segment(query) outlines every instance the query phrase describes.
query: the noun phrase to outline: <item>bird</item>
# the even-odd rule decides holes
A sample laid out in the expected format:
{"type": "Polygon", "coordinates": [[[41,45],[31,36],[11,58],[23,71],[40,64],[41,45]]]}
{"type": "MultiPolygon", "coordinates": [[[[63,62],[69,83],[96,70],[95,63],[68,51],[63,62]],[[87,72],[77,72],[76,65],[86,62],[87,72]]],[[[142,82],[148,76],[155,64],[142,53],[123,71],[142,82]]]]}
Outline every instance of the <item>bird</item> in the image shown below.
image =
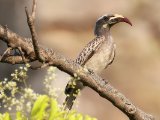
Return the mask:
{"type": "MultiPolygon", "coordinates": [[[[75,62],[83,67],[86,67],[88,70],[97,74],[99,74],[112,63],[115,57],[115,52],[116,46],[114,41],[111,35],[111,31],[110,31],[113,26],[118,23],[123,22],[127,23],[132,26],[132,24],[129,19],[118,14],[108,14],[100,17],[96,22],[94,32],[95,38],[88,43],[83,49],[80,53],[75,61],[75,62]]],[[[73,77],[68,83],[65,89],[66,98],[64,104],[64,109],[67,110],[65,109],[71,110],[75,100],[79,92],[80,91],[84,88],[84,84],[82,83],[80,79],[78,79],[75,77],[73,77]]]]}

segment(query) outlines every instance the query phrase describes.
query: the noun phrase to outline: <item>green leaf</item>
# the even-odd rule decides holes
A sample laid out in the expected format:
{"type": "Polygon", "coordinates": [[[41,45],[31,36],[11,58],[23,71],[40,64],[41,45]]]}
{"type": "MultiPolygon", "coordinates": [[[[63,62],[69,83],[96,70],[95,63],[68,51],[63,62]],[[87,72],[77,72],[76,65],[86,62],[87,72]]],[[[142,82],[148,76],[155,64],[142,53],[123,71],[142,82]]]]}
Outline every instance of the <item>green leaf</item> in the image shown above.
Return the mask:
{"type": "Polygon", "coordinates": [[[86,115],[84,120],[98,120],[95,118],[91,118],[90,116],[86,115]]]}
{"type": "Polygon", "coordinates": [[[2,117],[3,119],[3,116],[0,112],[0,120],[3,120],[2,117]]]}
{"type": "MultiPolygon", "coordinates": [[[[30,117],[28,118],[22,114],[22,112],[20,111],[16,113],[16,120],[29,120],[27,119],[32,120],[97,120],[96,118],[92,118],[89,116],[88,115],[84,117],[82,114],[80,114],[73,110],[69,111],[65,110],[61,110],[59,107],[56,99],[50,98],[46,95],[42,95],[38,97],[36,101],[33,105],[31,112],[30,117]]],[[[10,113],[1,114],[0,112],[0,120],[11,120],[11,118],[9,114],[10,113]]]]}
{"type": "Polygon", "coordinates": [[[10,113],[7,113],[3,114],[3,118],[2,116],[3,119],[1,120],[11,120],[11,118],[9,114],[10,113]]]}
{"type": "Polygon", "coordinates": [[[27,120],[27,119],[21,112],[17,112],[16,115],[16,120],[27,120]]]}
{"type": "Polygon", "coordinates": [[[50,100],[48,96],[44,95],[40,96],[38,98],[34,104],[34,105],[31,112],[31,120],[41,120],[45,119],[46,114],[46,110],[49,105],[49,100],[50,100]]]}
{"type": "Polygon", "coordinates": [[[83,120],[83,116],[81,114],[77,114],[76,117],[76,119],[74,120],[83,120]]]}
{"type": "Polygon", "coordinates": [[[53,120],[56,115],[56,114],[59,110],[57,102],[55,99],[51,99],[50,101],[51,105],[50,105],[51,107],[50,111],[49,120],[53,120]]]}
{"type": "Polygon", "coordinates": [[[76,117],[75,118],[76,112],[72,110],[73,111],[71,111],[68,113],[66,113],[67,117],[67,120],[77,120],[75,119],[76,117]]]}

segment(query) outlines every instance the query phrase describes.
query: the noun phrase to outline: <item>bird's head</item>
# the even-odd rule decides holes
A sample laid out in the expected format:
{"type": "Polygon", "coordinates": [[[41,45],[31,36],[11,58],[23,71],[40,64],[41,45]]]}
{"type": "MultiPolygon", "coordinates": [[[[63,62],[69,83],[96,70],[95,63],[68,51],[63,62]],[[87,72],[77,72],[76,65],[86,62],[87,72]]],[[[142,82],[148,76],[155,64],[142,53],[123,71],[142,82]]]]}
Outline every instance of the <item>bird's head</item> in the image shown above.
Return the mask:
{"type": "Polygon", "coordinates": [[[95,28],[95,33],[96,35],[103,34],[104,34],[105,31],[109,29],[114,25],[120,22],[124,22],[127,23],[132,26],[132,24],[129,20],[128,18],[121,16],[123,15],[114,14],[110,14],[108,15],[104,15],[97,20],[95,28]]]}

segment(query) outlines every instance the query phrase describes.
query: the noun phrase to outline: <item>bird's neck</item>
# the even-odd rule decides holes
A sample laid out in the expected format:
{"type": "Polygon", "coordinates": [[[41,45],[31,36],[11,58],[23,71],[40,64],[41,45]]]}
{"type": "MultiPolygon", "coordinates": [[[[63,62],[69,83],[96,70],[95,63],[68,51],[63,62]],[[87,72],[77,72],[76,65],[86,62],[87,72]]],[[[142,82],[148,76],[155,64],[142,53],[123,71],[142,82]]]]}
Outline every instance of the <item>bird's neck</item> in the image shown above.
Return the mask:
{"type": "Polygon", "coordinates": [[[110,28],[109,27],[105,28],[97,27],[96,26],[94,34],[97,36],[105,36],[106,37],[110,35],[110,28]]]}

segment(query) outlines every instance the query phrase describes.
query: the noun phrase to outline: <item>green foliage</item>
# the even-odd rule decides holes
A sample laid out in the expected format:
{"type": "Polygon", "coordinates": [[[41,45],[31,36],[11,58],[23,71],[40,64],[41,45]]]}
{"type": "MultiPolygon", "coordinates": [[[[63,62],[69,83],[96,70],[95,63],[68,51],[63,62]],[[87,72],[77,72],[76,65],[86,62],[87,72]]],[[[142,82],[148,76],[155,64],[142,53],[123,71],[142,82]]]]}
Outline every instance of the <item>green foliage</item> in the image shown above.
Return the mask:
{"type": "Polygon", "coordinates": [[[31,119],[34,120],[39,120],[37,119],[42,120],[44,117],[45,119],[46,113],[47,115],[46,110],[49,105],[49,97],[48,97],[45,95],[41,96],[39,96],[38,100],[35,102],[31,112],[31,119]]]}
{"type": "Polygon", "coordinates": [[[21,112],[17,112],[16,115],[16,120],[27,120],[27,116],[26,118],[21,112]]]}
{"type": "Polygon", "coordinates": [[[2,114],[0,112],[0,120],[11,120],[11,118],[9,114],[10,113],[6,113],[2,114]]]}
{"type": "Polygon", "coordinates": [[[44,88],[42,89],[47,93],[44,95],[40,94],[36,92],[32,88],[27,85],[26,81],[28,77],[27,74],[28,70],[30,66],[31,65],[27,64],[26,65],[22,67],[22,66],[15,70],[11,75],[11,79],[5,78],[4,80],[0,81],[0,101],[2,101],[1,105],[0,103],[0,108],[2,108],[11,111],[11,110],[15,111],[17,111],[11,114],[9,112],[3,113],[5,114],[0,113],[0,120],[51,120],[97,120],[94,118],[92,118],[88,116],[83,116],[83,115],[72,110],[73,111],[67,111],[63,110],[63,107],[59,105],[56,99],[60,96],[56,93],[60,92],[60,94],[62,94],[64,90],[53,88],[52,83],[56,78],[55,69],[54,67],[50,67],[47,71],[47,73],[43,83],[44,84],[44,88]],[[16,84],[21,82],[24,86],[25,87],[20,87],[16,84]],[[11,94],[6,94],[6,90],[9,93],[11,94]]]}
{"type": "MultiPolygon", "coordinates": [[[[50,98],[46,95],[40,95],[33,105],[31,112],[31,114],[27,117],[28,116],[24,116],[22,112],[17,112],[16,115],[16,120],[29,120],[27,119],[32,120],[97,120],[94,118],[92,118],[88,116],[83,116],[83,115],[72,110],[73,111],[67,111],[61,110],[61,108],[59,107],[57,102],[56,99],[50,98]]],[[[3,113],[5,114],[0,114],[0,120],[12,120],[9,114],[10,113],[3,113]]]]}

